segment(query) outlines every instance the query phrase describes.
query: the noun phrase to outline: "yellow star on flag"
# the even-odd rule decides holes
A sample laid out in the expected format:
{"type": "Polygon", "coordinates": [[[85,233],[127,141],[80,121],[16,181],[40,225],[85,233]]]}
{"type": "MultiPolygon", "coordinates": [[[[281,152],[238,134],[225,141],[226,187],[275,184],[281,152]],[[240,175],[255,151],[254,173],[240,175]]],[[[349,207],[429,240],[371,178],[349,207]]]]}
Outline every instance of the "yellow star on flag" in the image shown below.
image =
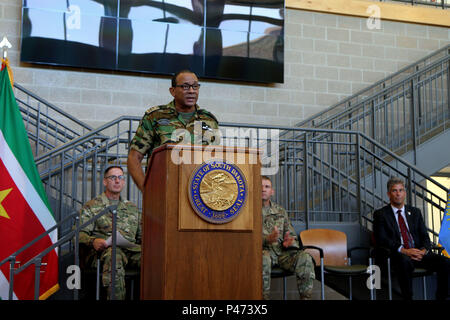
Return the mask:
{"type": "Polygon", "coordinates": [[[0,217],[4,217],[8,219],[10,219],[10,218],[7,214],[6,210],[4,208],[1,204],[2,202],[12,190],[12,188],[11,188],[9,189],[8,189],[0,191],[0,217]]]}

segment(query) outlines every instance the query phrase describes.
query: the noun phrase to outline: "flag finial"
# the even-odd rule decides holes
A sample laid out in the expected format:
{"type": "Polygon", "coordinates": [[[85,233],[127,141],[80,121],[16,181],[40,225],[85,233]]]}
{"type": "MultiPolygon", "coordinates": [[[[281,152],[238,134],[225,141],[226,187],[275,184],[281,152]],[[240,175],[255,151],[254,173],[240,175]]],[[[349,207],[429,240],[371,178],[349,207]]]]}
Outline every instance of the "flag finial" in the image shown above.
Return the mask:
{"type": "Polygon", "coordinates": [[[3,38],[1,42],[0,43],[0,48],[2,49],[3,53],[3,59],[7,60],[7,50],[11,48],[12,48],[12,46],[10,42],[8,40],[6,36],[3,36],[3,38]]]}

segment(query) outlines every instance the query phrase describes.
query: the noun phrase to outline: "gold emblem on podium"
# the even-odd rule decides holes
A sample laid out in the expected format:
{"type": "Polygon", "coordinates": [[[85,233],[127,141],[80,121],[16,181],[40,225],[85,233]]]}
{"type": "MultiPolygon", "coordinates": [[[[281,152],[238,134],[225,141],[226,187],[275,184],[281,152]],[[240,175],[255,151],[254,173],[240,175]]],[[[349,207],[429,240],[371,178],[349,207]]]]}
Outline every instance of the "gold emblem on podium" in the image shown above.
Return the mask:
{"type": "Polygon", "coordinates": [[[215,170],[205,175],[200,185],[200,196],[206,206],[217,211],[223,211],[229,209],[233,205],[237,198],[238,194],[238,186],[235,180],[231,174],[223,170],[215,170]]]}
{"type": "Polygon", "coordinates": [[[188,194],[190,202],[195,212],[203,219],[209,222],[219,224],[228,222],[234,219],[238,216],[245,204],[247,196],[247,184],[246,179],[239,167],[219,159],[213,159],[204,163],[195,169],[190,177],[188,194]]]}

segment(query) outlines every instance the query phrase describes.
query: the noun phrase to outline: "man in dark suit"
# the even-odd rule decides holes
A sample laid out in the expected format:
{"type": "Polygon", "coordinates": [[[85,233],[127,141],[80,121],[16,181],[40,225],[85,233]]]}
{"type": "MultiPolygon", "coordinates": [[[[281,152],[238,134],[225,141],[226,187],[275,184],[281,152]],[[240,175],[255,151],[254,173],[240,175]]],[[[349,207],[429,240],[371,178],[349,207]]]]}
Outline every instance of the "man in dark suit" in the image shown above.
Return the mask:
{"type": "Polygon", "coordinates": [[[386,248],[390,250],[392,267],[396,272],[403,298],[408,300],[412,300],[412,271],[417,267],[435,271],[437,272],[437,284],[436,299],[440,300],[444,300],[448,297],[450,266],[450,259],[444,256],[435,254],[431,252],[431,244],[425,224],[419,209],[411,206],[405,205],[406,192],[403,180],[396,178],[391,178],[387,184],[387,194],[390,200],[390,204],[374,212],[374,221],[373,228],[376,246],[386,248]]]}

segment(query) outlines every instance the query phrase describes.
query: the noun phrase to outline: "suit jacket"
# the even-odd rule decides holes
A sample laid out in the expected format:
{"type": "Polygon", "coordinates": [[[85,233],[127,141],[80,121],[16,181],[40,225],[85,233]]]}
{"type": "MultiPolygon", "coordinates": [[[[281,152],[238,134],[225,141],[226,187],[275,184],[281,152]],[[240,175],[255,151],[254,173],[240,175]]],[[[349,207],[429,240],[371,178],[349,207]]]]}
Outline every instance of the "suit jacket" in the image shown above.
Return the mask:
{"type": "MultiPolygon", "coordinates": [[[[373,228],[375,241],[375,245],[385,247],[391,250],[391,252],[397,252],[399,247],[401,246],[401,235],[395,216],[395,214],[390,204],[374,212],[374,219],[373,228]]],[[[418,208],[405,205],[405,214],[410,233],[414,241],[414,247],[419,249],[426,248],[427,250],[431,250],[431,244],[421,212],[418,208]]]]}

